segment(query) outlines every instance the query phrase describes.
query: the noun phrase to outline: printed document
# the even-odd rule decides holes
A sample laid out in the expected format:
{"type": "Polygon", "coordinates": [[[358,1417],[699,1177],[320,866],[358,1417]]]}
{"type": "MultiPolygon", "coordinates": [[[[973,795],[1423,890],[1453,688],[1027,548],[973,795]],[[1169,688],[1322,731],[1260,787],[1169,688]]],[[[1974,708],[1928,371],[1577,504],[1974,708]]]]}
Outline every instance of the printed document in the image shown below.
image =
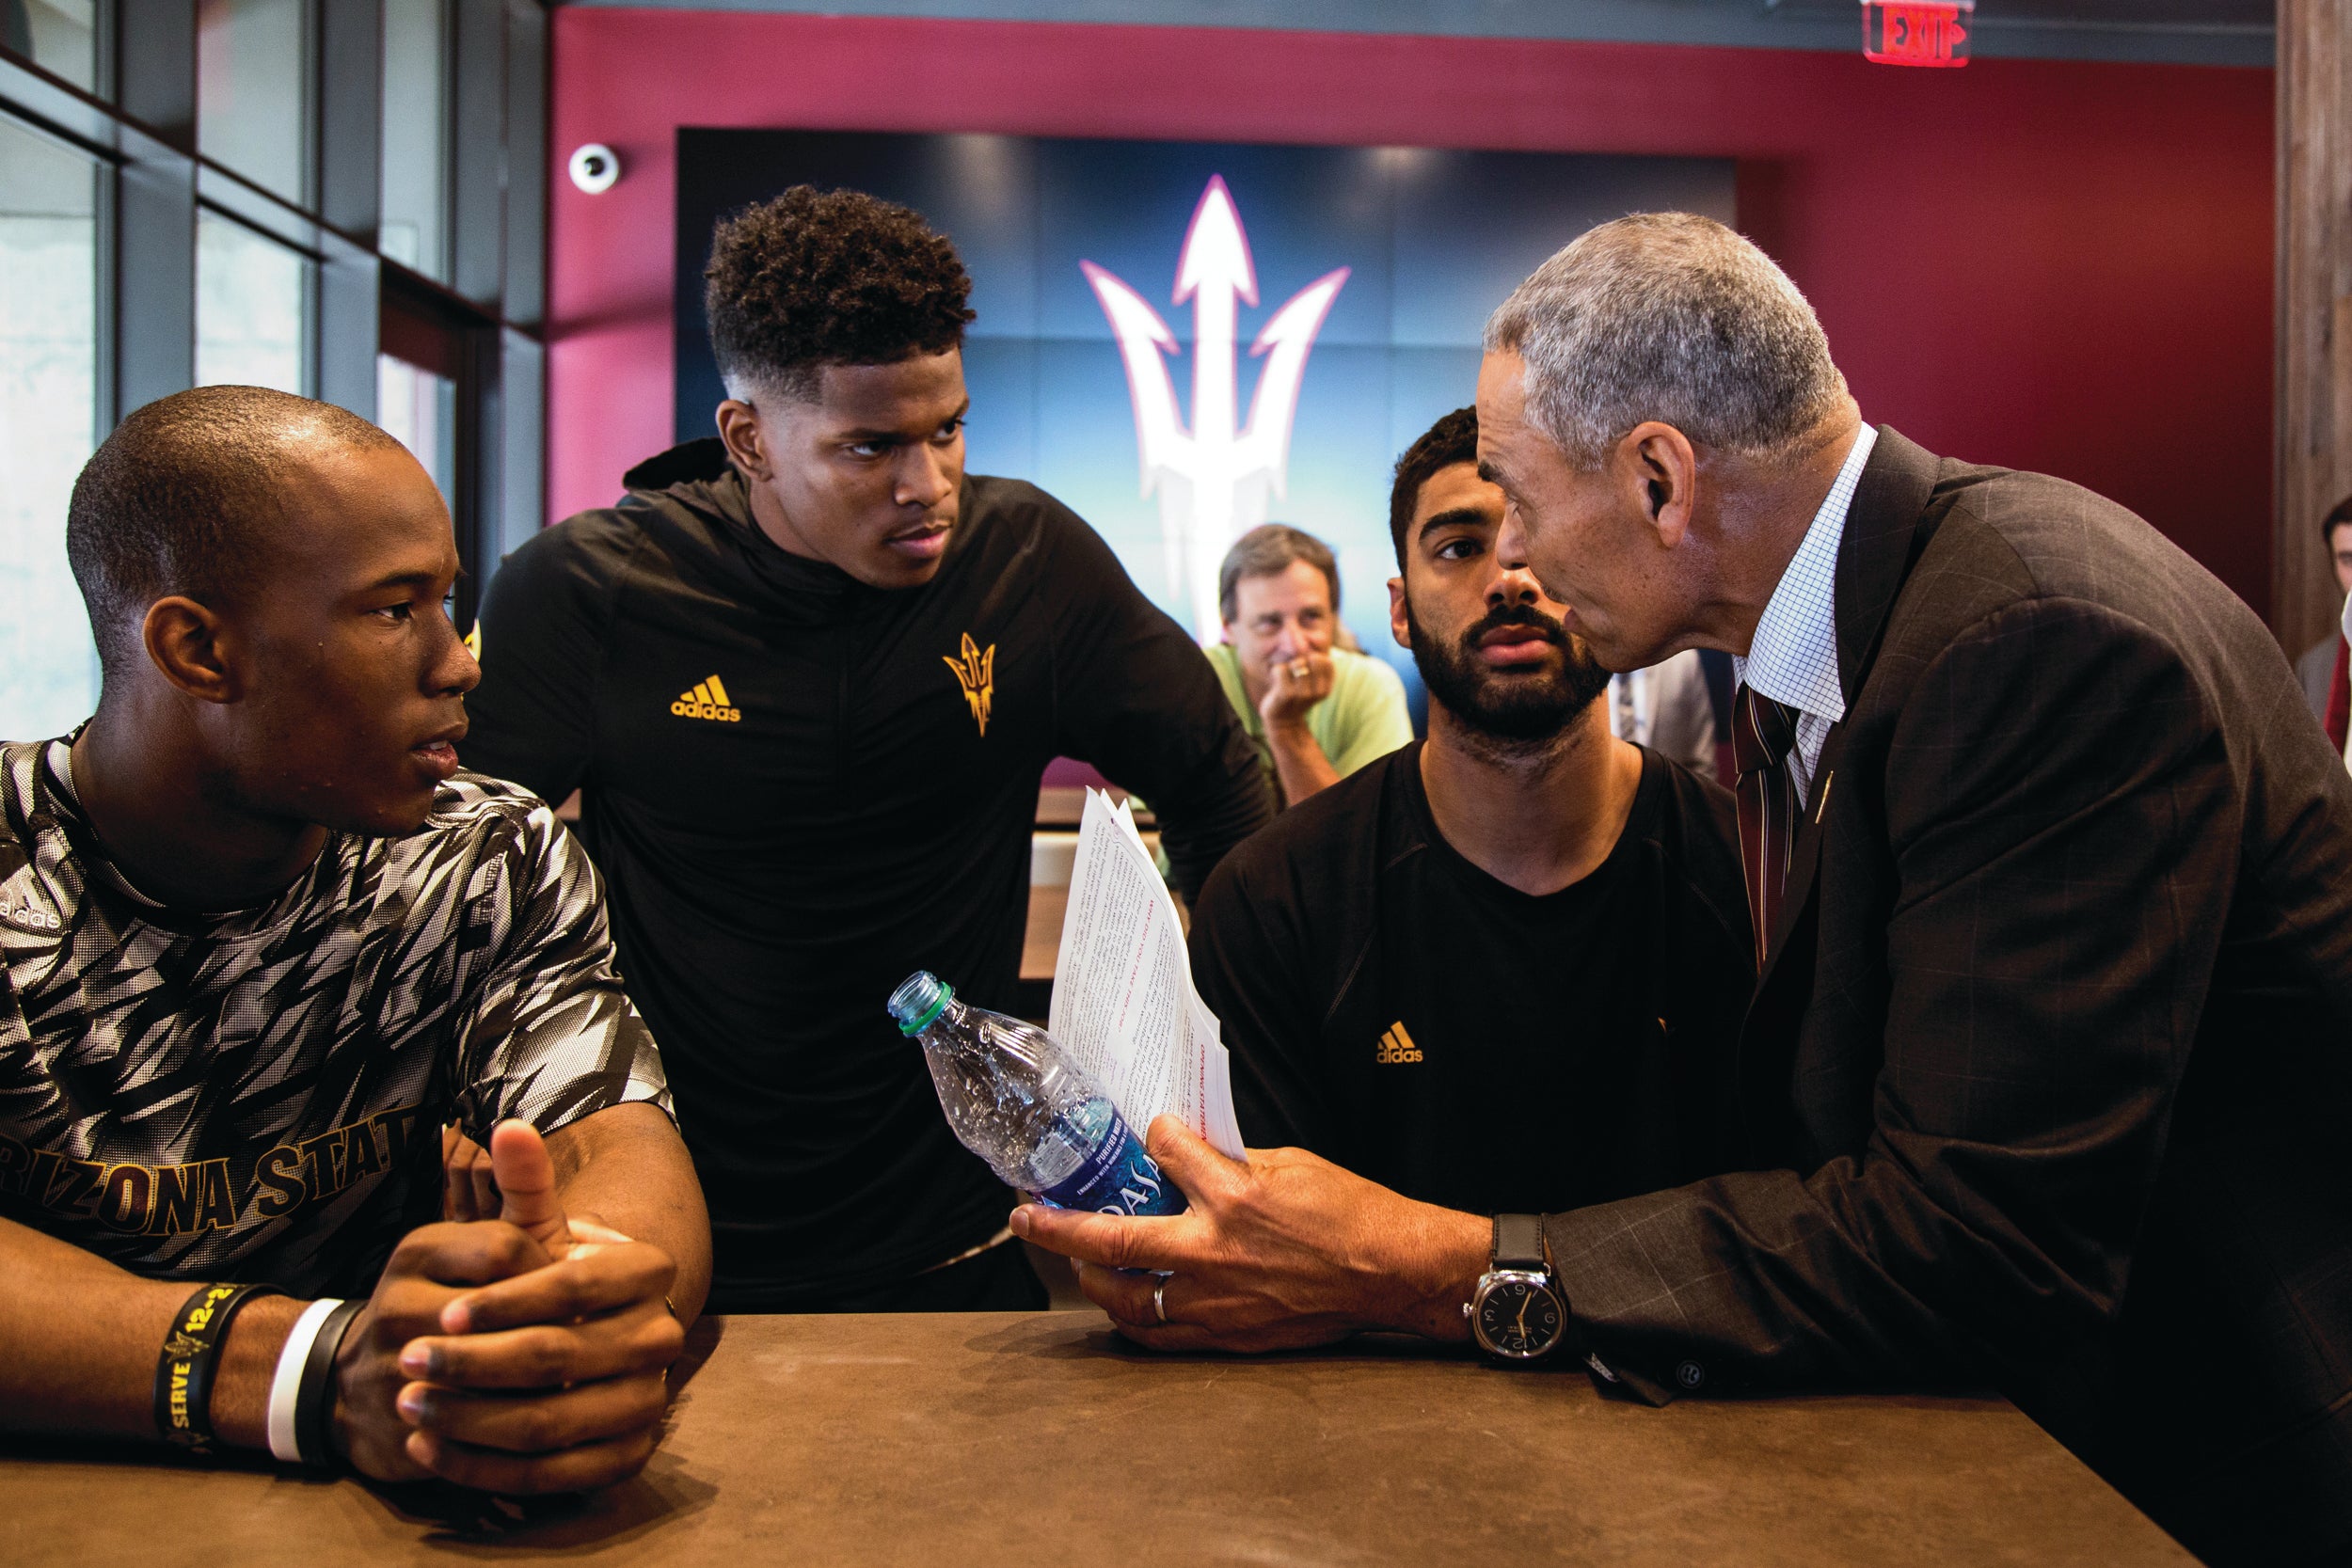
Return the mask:
{"type": "Polygon", "coordinates": [[[1191,982],[1187,950],[1174,903],[1124,801],[1113,808],[1105,793],[1088,789],[1047,1022],[1050,1035],[1102,1085],[1139,1138],[1156,1115],[1174,1115],[1223,1153],[1241,1160],[1244,1149],[1232,1101],[1229,1058],[1216,1018],[1203,1006],[1191,982]]]}

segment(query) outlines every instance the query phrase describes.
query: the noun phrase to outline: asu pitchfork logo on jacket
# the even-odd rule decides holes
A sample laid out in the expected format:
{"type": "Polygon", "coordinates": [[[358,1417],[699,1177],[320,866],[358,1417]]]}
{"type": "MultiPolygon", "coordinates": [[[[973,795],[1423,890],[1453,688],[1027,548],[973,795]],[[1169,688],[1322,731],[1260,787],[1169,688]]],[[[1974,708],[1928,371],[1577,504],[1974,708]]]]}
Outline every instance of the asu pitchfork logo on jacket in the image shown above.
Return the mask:
{"type": "Polygon", "coordinates": [[[740,722],[741,709],[733,705],[721,677],[713,673],[671,703],[669,711],[679,717],[725,722],[740,722]]]}
{"type": "Polygon", "coordinates": [[[982,651],[967,631],[961,638],[961,656],[941,656],[959,682],[981,736],[985,736],[993,706],[994,643],[982,651]]]}

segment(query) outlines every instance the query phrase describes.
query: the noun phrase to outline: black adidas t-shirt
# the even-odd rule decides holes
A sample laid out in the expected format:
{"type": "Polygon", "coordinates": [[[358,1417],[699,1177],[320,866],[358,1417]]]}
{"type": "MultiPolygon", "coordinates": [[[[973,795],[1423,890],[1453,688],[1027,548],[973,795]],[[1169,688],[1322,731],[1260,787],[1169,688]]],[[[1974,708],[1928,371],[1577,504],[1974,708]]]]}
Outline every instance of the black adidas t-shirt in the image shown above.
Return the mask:
{"type": "Polygon", "coordinates": [[[1301,1146],[1411,1197],[1477,1213],[1559,1212],[1677,1184],[1728,1167],[1724,1110],[1733,1048],[1754,981],[1751,941],[1729,795],[1647,750],[1634,805],[1613,853],[1585,879],[1550,895],[1530,896],[1481,871],[1444,842],[1430,816],[1416,743],[1305,800],[1235,851],[1212,878],[1196,909],[1191,942],[1196,984],[1232,1053],[1235,1108],[1251,1147],[1301,1146]]]}
{"type": "Polygon", "coordinates": [[[675,449],[630,473],[622,503],[551,527],[514,553],[492,582],[482,615],[483,684],[469,696],[465,764],[557,800],[582,790],[582,835],[606,879],[622,975],[662,1046],[679,1121],[710,1208],[720,1310],[819,1307],[842,1292],[910,1275],[990,1238],[1014,1200],[948,1131],[919,1051],[899,1037],[882,1003],[911,970],[929,967],[979,1006],[1015,1004],[1038,781],[1057,753],[1081,758],[1153,802],[1177,879],[1190,893],[1230,847],[1272,816],[1251,747],[1200,648],[1136,590],[1104,543],[1069,510],[1028,483],[972,476],[940,571],[922,588],[884,592],[777,546],[754,525],[741,481],[714,438],[675,449]]]}

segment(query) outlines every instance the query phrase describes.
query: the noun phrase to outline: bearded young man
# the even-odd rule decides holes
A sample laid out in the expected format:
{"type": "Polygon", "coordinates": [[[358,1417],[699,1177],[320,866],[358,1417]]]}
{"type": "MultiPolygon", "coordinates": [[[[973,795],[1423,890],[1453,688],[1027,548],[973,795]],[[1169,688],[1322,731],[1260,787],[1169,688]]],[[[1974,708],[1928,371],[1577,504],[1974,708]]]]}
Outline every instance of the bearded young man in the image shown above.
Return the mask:
{"type": "Polygon", "coordinates": [[[891,1026],[882,1003],[911,970],[928,967],[979,1006],[1014,1006],[1038,783],[1055,755],[1079,757],[1153,803],[1177,886],[1189,897],[1228,848],[1272,816],[1254,752],[1198,646],[1136,590],[1104,542],[1076,515],[1031,484],[964,473],[962,339],[970,281],[951,244],[911,212],[860,193],[796,188],[720,225],[706,281],[712,341],[730,396],[717,407],[719,436],[676,447],[630,471],[621,504],[559,523],[519,549],[493,581],[483,614],[483,671],[465,760],[556,800],[580,790],[582,835],[608,880],[622,974],[658,1035],[713,1221],[717,1311],[1041,1308],[1046,1292],[1003,1226],[1009,1194],[949,1131],[920,1057],[891,1026]]]}
{"type": "Polygon", "coordinates": [[[1647,1191],[1721,1168],[1723,1084],[1755,974],[1730,795],[1671,760],[1612,736],[1602,698],[1610,681],[1528,571],[1520,531],[1505,521],[1502,493],[1476,474],[1477,417],[1467,407],[1440,419],[1397,464],[1391,519],[1400,575],[1390,583],[1393,636],[1411,651],[1430,694],[1429,740],[1395,751],[1295,806],[1230,856],[1202,892],[1191,932],[1196,985],[1225,1028],[1240,1126],[1252,1148],[1303,1148],[1409,1197],[1475,1213],[1540,1213],[1647,1191]]]}
{"type": "Polygon", "coordinates": [[[66,540],[102,658],[99,710],[72,737],[0,747],[0,1428],[250,1449],[396,1481],[432,1476],[499,1493],[576,1490],[632,1475],[650,1456],[667,1403],[665,1379],[707,1279],[707,1229],[649,1033],[619,987],[594,871],[543,801],[457,768],[474,665],[441,608],[459,565],[450,520],[430,479],[399,442],[343,410],[257,388],[212,387],[167,397],[127,417],[76,480],[66,540]],[[440,1126],[453,1121],[488,1148],[495,1218],[441,1225],[440,1126]]]}

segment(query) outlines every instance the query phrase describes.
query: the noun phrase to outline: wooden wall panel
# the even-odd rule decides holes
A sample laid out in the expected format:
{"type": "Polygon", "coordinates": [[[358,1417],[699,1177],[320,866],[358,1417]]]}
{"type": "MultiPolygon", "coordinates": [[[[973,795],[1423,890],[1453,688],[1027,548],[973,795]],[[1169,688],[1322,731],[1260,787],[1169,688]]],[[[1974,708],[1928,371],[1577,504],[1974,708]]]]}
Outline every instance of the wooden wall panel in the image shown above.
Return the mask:
{"type": "Polygon", "coordinates": [[[2352,0],[2280,0],[2278,29],[2278,448],[2271,625],[2291,655],[2326,636],[2343,603],[2316,528],[2319,519],[2352,490],[2352,0]]]}

